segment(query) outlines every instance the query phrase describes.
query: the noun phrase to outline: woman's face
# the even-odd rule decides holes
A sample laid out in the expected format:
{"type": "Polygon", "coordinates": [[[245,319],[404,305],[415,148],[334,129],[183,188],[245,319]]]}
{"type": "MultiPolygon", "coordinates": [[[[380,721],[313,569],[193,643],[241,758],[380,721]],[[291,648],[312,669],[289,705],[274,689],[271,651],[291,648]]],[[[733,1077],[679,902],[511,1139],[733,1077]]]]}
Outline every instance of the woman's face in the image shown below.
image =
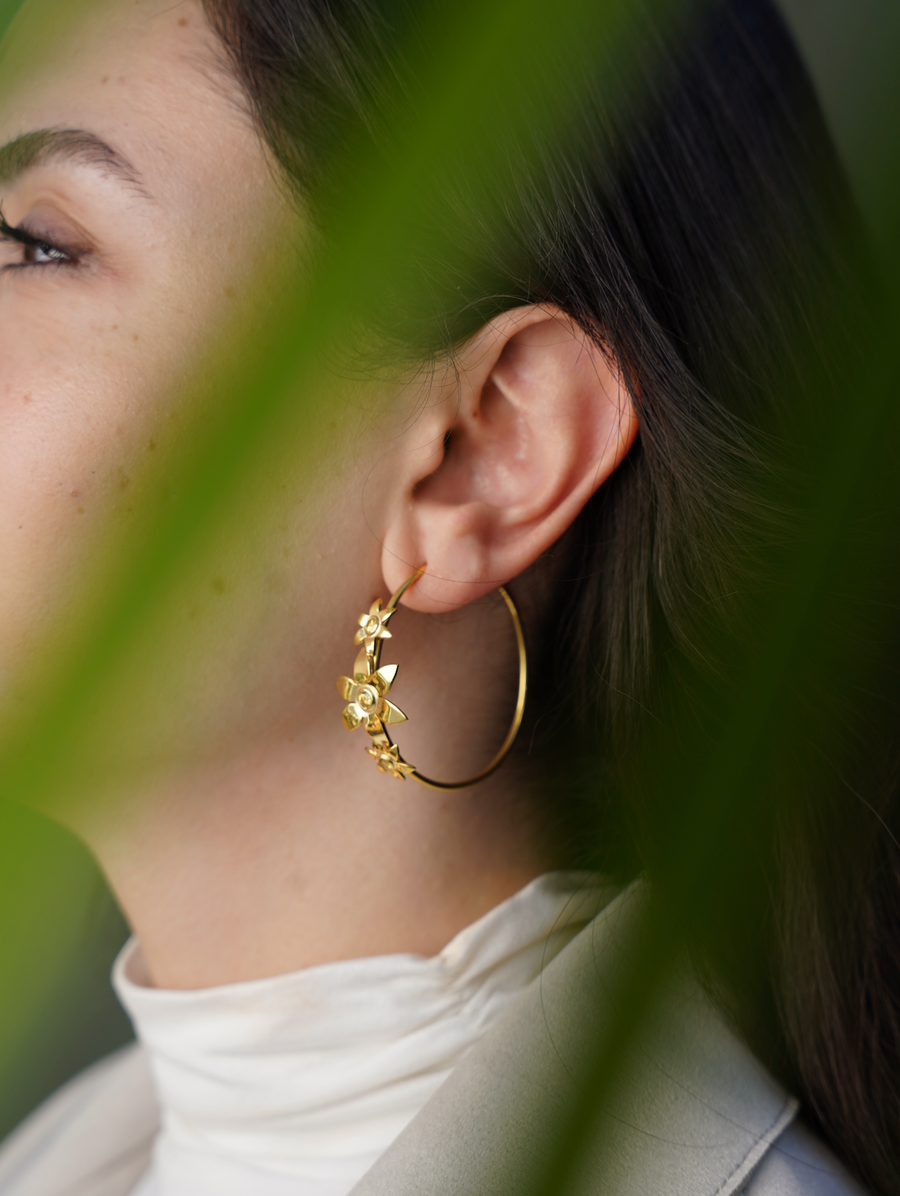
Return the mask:
{"type": "MultiPolygon", "coordinates": [[[[203,437],[196,410],[214,410],[231,361],[238,363],[266,320],[266,305],[296,273],[304,226],[278,182],[218,43],[195,0],[26,0],[4,44],[0,110],[0,195],[6,234],[0,245],[0,662],[8,695],[27,688],[31,659],[66,632],[79,586],[101,603],[104,546],[141,541],[148,516],[178,493],[177,458],[183,443],[203,437]]],[[[284,439],[285,457],[266,472],[267,502],[248,516],[243,499],[191,554],[155,607],[107,694],[106,713],[91,725],[96,760],[86,766],[83,787],[95,793],[97,777],[109,774],[126,794],[154,763],[165,769],[181,753],[225,767],[233,756],[292,753],[308,762],[310,741],[325,761],[353,759],[348,782],[371,765],[360,744],[348,755],[334,680],[353,664],[352,634],[359,612],[381,592],[382,493],[392,485],[392,460],[410,447],[400,422],[379,421],[380,445],[368,414],[392,398],[379,383],[349,386],[333,380],[326,394],[316,395],[328,451],[313,462],[302,454],[310,429],[301,423],[284,439]]],[[[429,433],[418,454],[439,459],[442,435],[429,433]]],[[[451,659],[461,659],[452,634],[441,638],[451,659]]],[[[404,668],[409,693],[416,693],[415,665],[404,668]]],[[[403,639],[416,643],[414,625],[403,639]]]]}
{"type": "Polygon", "coordinates": [[[196,3],[163,1],[96,3],[91,0],[32,0],[26,3],[5,45],[0,99],[0,201],[8,232],[0,245],[0,537],[0,654],[7,665],[50,602],[61,596],[66,579],[100,520],[114,510],[127,514],[132,479],[143,455],[166,448],[180,422],[174,403],[230,321],[246,316],[261,279],[279,271],[278,244],[290,219],[233,84],[218,64],[216,45],[196,3]]]}
{"type": "MultiPolygon", "coordinates": [[[[218,44],[194,0],[26,0],[5,42],[0,95],[0,201],[6,229],[0,252],[0,656],[6,690],[22,689],[22,666],[67,626],[69,606],[102,557],[104,542],[139,538],[148,510],[179,487],[157,463],[177,457],[179,441],[197,433],[195,406],[215,402],[229,356],[237,361],[265,320],[265,305],[296,266],[302,224],[276,180],[218,44]]],[[[265,524],[207,544],[161,609],[174,645],[166,663],[159,638],[132,671],[161,696],[154,708],[125,720],[129,729],[154,727],[137,753],[166,755],[168,743],[192,737],[191,750],[222,756],[224,746],[285,733],[301,701],[311,722],[303,674],[333,678],[350,665],[338,652],[330,621],[345,618],[350,628],[378,580],[379,544],[365,520],[346,518],[330,490],[363,489],[365,477],[335,466],[313,484],[299,467],[288,480],[292,490],[265,524]],[[353,588],[348,583],[346,559],[358,554],[353,588]]],[[[319,705],[340,722],[337,694],[319,705]]],[[[100,732],[121,747],[121,729],[100,732]]]]}

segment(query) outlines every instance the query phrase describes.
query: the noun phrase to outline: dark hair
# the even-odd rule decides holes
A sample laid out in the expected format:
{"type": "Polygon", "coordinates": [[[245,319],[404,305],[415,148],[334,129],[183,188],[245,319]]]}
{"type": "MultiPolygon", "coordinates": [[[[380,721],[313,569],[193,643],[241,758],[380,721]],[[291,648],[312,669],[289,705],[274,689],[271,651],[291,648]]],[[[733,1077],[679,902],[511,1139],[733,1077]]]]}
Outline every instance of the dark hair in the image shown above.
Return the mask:
{"type": "MultiPolygon", "coordinates": [[[[835,428],[835,398],[860,361],[863,289],[853,206],[802,63],[770,0],[715,0],[691,6],[664,33],[645,23],[645,56],[630,57],[626,89],[587,78],[577,110],[550,141],[510,151],[481,189],[448,179],[444,205],[423,218],[442,231],[413,311],[394,295],[381,331],[419,355],[450,349],[494,314],[519,303],[549,301],[573,317],[620,366],[639,413],[640,438],[624,464],[588,505],[558,550],[564,574],[542,635],[545,702],[536,713],[534,742],[558,742],[575,725],[598,729],[600,743],[588,767],[588,799],[625,844],[623,869],[634,859],[664,892],[670,813],[644,801],[628,767],[648,723],[665,721],[679,702],[697,725],[714,726],[715,686],[728,690],[728,645],[738,630],[752,639],[761,610],[753,595],[772,591],[791,552],[791,490],[804,454],[818,452],[817,430],[835,428]]],[[[897,704],[883,705],[875,741],[857,739],[863,699],[846,722],[867,792],[861,803],[836,766],[813,769],[783,804],[767,809],[755,847],[735,874],[731,921],[699,928],[696,939],[733,994],[754,990],[757,1012],[745,1018],[750,1038],[770,1021],[766,1059],[802,1091],[809,1115],[843,1158],[880,1193],[900,1193],[900,874],[888,824],[896,825],[896,761],[886,749],[897,704]]],[[[413,74],[402,51],[425,6],[399,0],[205,0],[206,13],[224,43],[259,126],[295,195],[323,226],[343,182],[346,147],[380,143],[394,100],[393,86],[413,74]]]]}

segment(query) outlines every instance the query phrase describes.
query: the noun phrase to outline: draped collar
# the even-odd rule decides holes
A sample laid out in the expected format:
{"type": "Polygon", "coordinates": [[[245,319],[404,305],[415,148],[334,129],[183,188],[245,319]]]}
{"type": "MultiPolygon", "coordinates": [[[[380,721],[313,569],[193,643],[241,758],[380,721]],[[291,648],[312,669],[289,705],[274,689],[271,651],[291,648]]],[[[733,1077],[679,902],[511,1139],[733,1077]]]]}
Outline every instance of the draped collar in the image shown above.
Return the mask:
{"type": "Polygon", "coordinates": [[[267,979],[190,991],[161,990],[139,984],[142,969],[137,942],[127,944],[113,970],[114,985],[148,1054],[160,1105],[162,1126],[155,1153],[155,1175],[140,1191],[223,1196],[230,1191],[317,1196],[343,1196],[422,1108],[472,1046],[613,895],[613,890],[588,873],[553,873],[540,877],[458,934],[433,958],[402,954],[342,961],[267,979]]]}

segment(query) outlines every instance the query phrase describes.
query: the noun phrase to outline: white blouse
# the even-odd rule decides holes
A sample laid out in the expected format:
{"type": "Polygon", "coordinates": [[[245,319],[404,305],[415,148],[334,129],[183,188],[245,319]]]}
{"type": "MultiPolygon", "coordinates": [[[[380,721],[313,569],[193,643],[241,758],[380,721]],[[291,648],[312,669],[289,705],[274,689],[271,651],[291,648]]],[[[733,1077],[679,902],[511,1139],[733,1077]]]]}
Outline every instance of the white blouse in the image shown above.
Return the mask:
{"type": "Polygon", "coordinates": [[[114,967],[113,983],[148,1053],[162,1114],[152,1167],[136,1185],[131,1196],[345,1196],[432,1096],[467,1050],[614,894],[607,884],[586,873],[545,874],[462,931],[434,958],[405,954],[336,962],[262,980],[189,991],[160,990],[141,985],[137,942],[127,943],[114,967]]]}

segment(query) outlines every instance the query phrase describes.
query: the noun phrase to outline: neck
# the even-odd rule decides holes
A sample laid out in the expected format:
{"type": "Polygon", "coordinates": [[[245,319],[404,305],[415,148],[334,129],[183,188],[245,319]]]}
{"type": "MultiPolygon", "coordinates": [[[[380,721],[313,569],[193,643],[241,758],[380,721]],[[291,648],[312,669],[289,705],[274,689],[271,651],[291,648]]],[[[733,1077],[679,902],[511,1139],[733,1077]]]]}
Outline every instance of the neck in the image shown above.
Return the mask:
{"type": "MultiPolygon", "coordinates": [[[[244,652],[258,670],[250,679],[235,665],[223,674],[218,708],[204,690],[195,704],[181,700],[187,747],[177,755],[173,728],[149,734],[147,757],[131,756],[115,775],[129,777],[108,800],[65,818],[95,852],[142,947],[150,982],[162,988],[198,988],[277,975],[332,961],[396,953],[434,955],[463,928],[560,860],[540,813],[540,799],[514,754],[491,778],[471,788],[445,793],[382,774],[366,751],[365,730],[346,731],[334,679],[349,669],[356,651],[351,635],[306,638],[302,667],[283,649],[280,657],[244,652]],[[191,710],[223,712],[208,725],[191,710]]],[[[493,599],[441,619],[404,610],[388,659],[401,665],[396,698],[410,717],[396,735],[404,755],[428,775],[451,780],[473,775],[492,757],[507,730],[515,700],[518,654],[508,615],[493,599]]],[[[353,629],[356,602],[334,620],[353,629]]],[[[269,637],[272,643],[290,642],[286,633],[269,637]]]]}
{"type": "Polygon", "coordinates": [[[442,795],[381,775],[359,749],[320,775],[289,752],[198,771],[127,804],[128,815],[80,828],[97,855],[140,942],[151,984],[168,988],[197,988],[272,976],[331,961],[393,953],[435,954],[460,930],[541,873],[558,865],[555,854],[542,845],[536,812],[525,787],[514,783],[514,768],[470,790],[442,795]]]}

